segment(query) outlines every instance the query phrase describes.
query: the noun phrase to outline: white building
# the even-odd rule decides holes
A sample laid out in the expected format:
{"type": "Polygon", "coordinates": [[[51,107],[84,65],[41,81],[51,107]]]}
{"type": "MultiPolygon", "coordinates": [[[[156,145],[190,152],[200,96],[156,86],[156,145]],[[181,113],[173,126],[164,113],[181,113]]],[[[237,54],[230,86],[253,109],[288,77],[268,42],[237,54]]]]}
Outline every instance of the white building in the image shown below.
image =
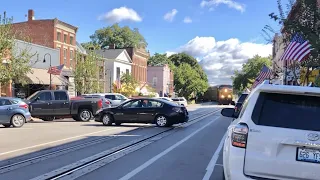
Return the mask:
{"type": "Polygon", "coordinates": [[[101,57],[105,62],[106,85],[106,90],[107,92],[111,92],[112,87],[112,83],[116,83],[117,80],[120,80],[122,74],[125,73],[131,74],[132,61],[129,55],[125,49],[104,49],[102,50],[96,50],[96,53],[101,56],[101,57]]]}

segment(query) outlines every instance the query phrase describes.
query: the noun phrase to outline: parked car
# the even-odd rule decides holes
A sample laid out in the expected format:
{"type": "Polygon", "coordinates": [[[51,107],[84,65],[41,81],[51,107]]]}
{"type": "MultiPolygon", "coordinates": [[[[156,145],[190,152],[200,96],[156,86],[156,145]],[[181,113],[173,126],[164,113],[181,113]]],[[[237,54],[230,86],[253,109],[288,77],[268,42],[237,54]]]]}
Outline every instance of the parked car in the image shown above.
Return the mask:
{"type": "Polygon", "coordinates": [[[104,125],[109,126],[113,124],[119,125],[122,123],[150,123],[155,124],[160,127],[165,127],[170,126],[174,124],[180,123],[187,122],[189,118],[187,109],[183,106],[178,105],[174,103],[165,100],[150,98],[139,98],[137,99],[133,99],[126,102],[116,107],[104,109],[96,116],[95,120],[98,122],[102,122],[104,125]]]}
{"type": "Polygon", "coordinates": [[[171,99],[167,97],[158,97],[158,99],[161,99],[175,103],[179,105],[180,105],[180,103],[176,101],[174,101],[171,99]]]}
{"type": "Polygon", "coordinates": [[[87,95],[99,95],[103,96],[111,102],[111,106],[117,106],[124,102],[125,101],[129,99],[121,94],[117,93],[96,93],[94,94],[84,94],[87,95]]]}
{"type": "Polygon", "coordinates": [[[81,98],[73,100],[70,100],[67,91],[61,90],[41,90],[43,91],[38,91],[27,98],[25,101],[29,106],[30,111],[32,116],[39,118],[45,121],[51,121],[55,119],[55,117],[59,118],[70,117],[77,121],[88,121],[96,114],[98,110],[102,109],[103,104],[101,98],[93,99],[89,99],[81,98]]]}
{"type": "Polygon", "coordinates": [[[292,86],[263,84],[256,87],[256,88],[245,101],[238,117],[234,117],[234,108],[226,108],[221,111],[222,115],[227,117],[238,118],[232,122],[228,129],[223,149],[223,163],[225,179],[229,180],[240,179],[308,179],[312,180],[319,179],[320,175],[319,166],[320,168],[320,125],[319,121],[320,103],[320,89],[312,87],[292,86]]]}
{"type": "Polygon", "coordinates": [[[85,98],[85,99],[100,98],[101,98],[102,102],[102,106],[103,104],[102,108],[108,108],[112,106],[112,103],[110,99],[106,99],[105,96],[99,94],[97,95],[82,95],[81,97],[85,98]]]}
{"type": "Polygon", "coordinates": [[[235,114],[238,115],[239,115],[240,111],[241,111],[241,107],[242,107],[244,101],[245,101],[249,94],[247,93],[242,93],[238,99],[238,100],[235,104],[234,110],[235,108],[235,114]]]}
{"type": "Polygon", "coordinates": [[[173,101],[177,102],[177,103],[186,107],[187,107],[188,103],[187,105],[187,100],[183,97],[179,97],[177,98],[172,98],[173,101]]]}
{"type": "Polygon", "coordinates": [[[0,124],[1,124],[5,127],[11,127],[9,126],[18,127],[22,127],[26,122],[31,120],[31,115],[28,108],[28,105],[20,99],[19,98],[5,97],[0,97],[0,124]]]}

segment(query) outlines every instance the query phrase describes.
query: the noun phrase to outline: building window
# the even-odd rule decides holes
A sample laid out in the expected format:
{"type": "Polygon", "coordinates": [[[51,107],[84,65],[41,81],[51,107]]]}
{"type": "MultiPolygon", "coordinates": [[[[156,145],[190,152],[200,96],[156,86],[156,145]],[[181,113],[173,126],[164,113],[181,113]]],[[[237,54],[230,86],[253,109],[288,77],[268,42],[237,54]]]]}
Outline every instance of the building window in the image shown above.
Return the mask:
{"type": "Polygon", "coordinates": [[[73,58],[73,50],[70,50],[70,60],[74,59],[73,58]]]}
{"type": "Polygon", "coordinates": [[[128,68],[127,70],[126,68],[126,74],[128,75],[130,73],[128,68]]]}
{"type": "Polygon", "coordinates": [[[157,84],[157,77],[153,77],[152,85],[155,87],[157,84]]]}
{"type": "Polygon", "coordinates": [[[120,80],[120,67],[117,67],[116,72],[116,80],[120,80]]]}
{"type": "Polygon", "coordinates": [[[70,36],[70,44],[73,45],[73,38],[74,37],[70,36]]]}
{"type": "Polygon", "coordinates": [[[57,32],[57,41],[61,41],[61,32],[57,32]]]}
{"type": "Polygon", "coordinates": [[[64,43],[67,43],[67,36],[68,35],[64,34],[64,43]]]}
{"type": "Polygon", "coordinates": [[[67,54],[67,49],[64,49],[63,57],[64,59],[64,63],[66,66],[66,62],[67,56],[66,58],[67,54]]]}

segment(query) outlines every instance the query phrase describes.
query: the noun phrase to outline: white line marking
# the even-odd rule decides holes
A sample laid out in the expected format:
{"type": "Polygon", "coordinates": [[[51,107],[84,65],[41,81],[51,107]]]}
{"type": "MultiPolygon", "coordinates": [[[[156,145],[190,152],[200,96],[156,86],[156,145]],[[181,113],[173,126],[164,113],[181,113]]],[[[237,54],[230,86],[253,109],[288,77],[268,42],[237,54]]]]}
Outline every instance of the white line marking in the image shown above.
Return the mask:
{"type": "Polygon", "coordinates": [[[10,154],[16,152],[37,147],[39,147],[50,144],[54,143],[68,140],[77,138],[90,135],[95,134],[102,132],[109,131],[117,129],[119,129],[122,127],[118,127],[116,128],[108,129],[94,132],[80,135],[67,138],[54,141],[49,142],[36,145],[23,148],[10,151],[4,152],[5,153],[0,153],[0,156],[7,155],[5,154],[10,154]]]}
{"type": "Polygon", "coordinates": [[[217,120],[221,116],[215,118],[215,119],[203,126],[199,129],[194,132],[178,142],[167,149],[161,153],[150,159],[146,162],[135,169],[118,180],[128,180],[146,168],[162,157],[186,141],[199,132],[217,120]]]}
{"type": "Polygon", "coordinates": [[[217,165],[216,163],[219,157],[221,150],[223,146],[224,141],[227,133],[225,133],[219,145],[211,159],[206,169],[206,173],[202,180],[209,180],[214,170],[215,165],[217,165]]]}

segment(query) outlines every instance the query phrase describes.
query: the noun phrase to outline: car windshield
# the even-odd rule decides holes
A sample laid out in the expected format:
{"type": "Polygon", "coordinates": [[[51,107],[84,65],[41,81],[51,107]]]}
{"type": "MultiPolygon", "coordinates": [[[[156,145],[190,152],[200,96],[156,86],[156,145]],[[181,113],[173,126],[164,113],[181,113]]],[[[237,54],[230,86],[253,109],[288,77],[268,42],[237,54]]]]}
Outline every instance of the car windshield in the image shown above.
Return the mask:
{"type": "Polygon", "coordinates": [[[242,94],[239,98],[237,102],[242,103],[243,103],[248,95],[249,94],[242,94]]]}
{"type": "Polygon", "coordinates": [[[34,93],[27,98],[27,100],[33,100],[38,96],[36,95],[40,92],[38,91],[34,93]]]}
{"type": "Polygon", "coordinates": [[[277,127],[295,129],[305,130],[320,131],[319,115],[320,109],[320,97],[316,96],[311,96],[288,94],[270,93],[266,93],[262,92],[260,94],[252,115],[252,119],[255,124],[259,125],[277,127]]]}

